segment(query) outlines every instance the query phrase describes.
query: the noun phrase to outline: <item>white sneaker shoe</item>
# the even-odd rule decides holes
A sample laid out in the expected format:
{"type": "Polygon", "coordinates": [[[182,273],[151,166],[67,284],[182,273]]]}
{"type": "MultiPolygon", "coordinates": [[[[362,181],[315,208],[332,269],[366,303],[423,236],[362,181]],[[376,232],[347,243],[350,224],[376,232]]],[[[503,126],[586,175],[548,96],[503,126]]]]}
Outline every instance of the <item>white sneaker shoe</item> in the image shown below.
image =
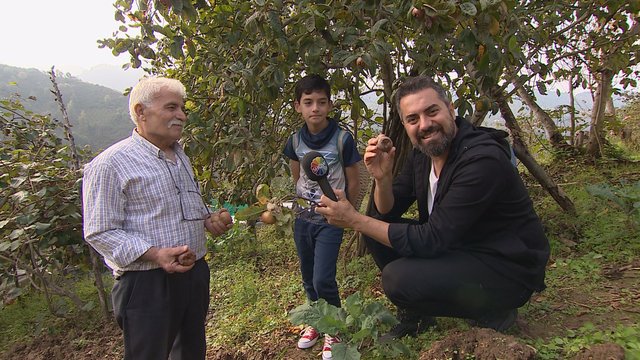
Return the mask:
{"type": "Polygon", "coordinates": [[[308,326],[301,332],[301,336],[297,343],[297,347],[301,349],[306,349],[314,346],[318,339],[320,335],[314,327],[308,326]]]}
{"type": "Polygon", "coordinates": [[[328,335],[325,335],[324,346],[323,344],[322,355],[322,359],[325,360],[331,360],[332,358],[332,353],[331,349],[333,344],[341,342],[341,340],[337,337],[338,336],[334,337],[328,335]]]}

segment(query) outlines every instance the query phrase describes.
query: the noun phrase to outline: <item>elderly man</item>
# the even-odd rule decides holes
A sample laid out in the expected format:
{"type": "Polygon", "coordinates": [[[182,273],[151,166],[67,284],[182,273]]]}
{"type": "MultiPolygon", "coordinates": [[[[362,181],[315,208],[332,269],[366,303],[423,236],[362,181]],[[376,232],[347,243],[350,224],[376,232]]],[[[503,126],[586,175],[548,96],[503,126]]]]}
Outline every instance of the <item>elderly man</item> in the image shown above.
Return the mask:
{"type": "Polygon", "coordinates": [[[206,351],[205,340],[205,320],[209,303],[209,268],[204,258],[206,251],[205,229],[215,236],[221,235],[232,226],[231,218],[225,208],[211,214],[204,203],[189,160],[178,142],[187,119],[184,110],[185,87],[177,80],[159,77],[142,79],[131,91],[129,105],[131,118],[136,126],[131,136],[108,148],[85,166],[83,183],[84,236],[87,242],[103,256],[108,267],[112,269],[116,280],[112,292],[115,316],[124,334],[125,359],[204,359],[206,351]]]}
{"type": "Polygon", "coordinates": [[[366,235],[368,248],[382,273],[382,284],[386,295],[398,308],[398,325],[387,335],[394,337],[419,334],[435,324],[434,316],[467,318],[474,325],[504,331],[515,323],[518,308],[527,302],[534,291],[543,291],[545,268],[549,255],[549,245],[526,189],[516,169],[510,161],[510,148],[505,139],[506,133],[477,128],[464,119],[454,115],[454,108],[444,89],[427,76],[407,79],[397,90],[396,103],[406,132],[414,147],[399,175],[393,180],[392,171],[396,148],[386,153],[377,147],[378,138],[369,140],[364,157],[365,163],[375,182],[374,202],[375,210],[372,217],[359,214],[338,190],[338,203],[322,196],[323,207],[316,210],[327,217],[329,224],[352,228],[366,235]],[[400,217],[416,202],[420,219],[412,221],[400,217]]]}

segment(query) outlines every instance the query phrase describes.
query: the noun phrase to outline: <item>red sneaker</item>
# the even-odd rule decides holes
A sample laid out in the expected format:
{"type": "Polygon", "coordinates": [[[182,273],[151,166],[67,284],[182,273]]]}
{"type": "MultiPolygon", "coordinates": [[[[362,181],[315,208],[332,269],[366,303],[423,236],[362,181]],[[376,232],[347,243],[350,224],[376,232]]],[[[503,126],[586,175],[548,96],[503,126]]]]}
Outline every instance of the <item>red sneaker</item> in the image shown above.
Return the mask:
{"type": "Polygon", "coordinates": [[[332,345],[336,343],[340,343],[342,341],[337,337],[338,336],[334,337],[328,335],[325,335],[324,346],[323,345],[322,355],[322,359],[325,360],[330,360],[332,359],[332,355],[331,348],[332,350],[332,345]]]}
{"type": "Polygon", "coordinates": [[[308,326],[301,332],[301,336],[297,343],[297,347],[301,349],[306,349],[314,346],[318,339],[320,335],[314,327],[308,326]]]}

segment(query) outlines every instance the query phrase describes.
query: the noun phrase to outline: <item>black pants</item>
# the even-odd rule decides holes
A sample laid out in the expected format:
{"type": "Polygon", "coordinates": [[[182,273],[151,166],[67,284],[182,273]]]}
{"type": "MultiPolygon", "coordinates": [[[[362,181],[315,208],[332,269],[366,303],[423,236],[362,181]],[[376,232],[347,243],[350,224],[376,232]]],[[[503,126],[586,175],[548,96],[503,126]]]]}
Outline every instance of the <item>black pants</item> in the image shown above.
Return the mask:
{"type": "Polygon", "coordinates": [[[210,274],[208,264],[200,258],[189,272],[169,274],[162,269],[126,272],[114,284],[112,295],[116,319],[124,334],[125,360],[141,359],[148,360],[190,360],[205,359],[206,350],[205,337],[205,321],[209,303],[209,282],[210,274]]]}
{"type": "Polygon", "coordinates": [[[400,257],[393,249],[383,245],[370,238],[365,237],[366,244],[376,264],[382,271],[382,284],[386,295],[390,301],[400,308],[423,315],[466,318],[477,318],[506,310],[518,308],[527,302],[533,292],[521,284],[498,273],[469,253],[458,251],[449,252],[435,258],[414,258],[400,257]]]}

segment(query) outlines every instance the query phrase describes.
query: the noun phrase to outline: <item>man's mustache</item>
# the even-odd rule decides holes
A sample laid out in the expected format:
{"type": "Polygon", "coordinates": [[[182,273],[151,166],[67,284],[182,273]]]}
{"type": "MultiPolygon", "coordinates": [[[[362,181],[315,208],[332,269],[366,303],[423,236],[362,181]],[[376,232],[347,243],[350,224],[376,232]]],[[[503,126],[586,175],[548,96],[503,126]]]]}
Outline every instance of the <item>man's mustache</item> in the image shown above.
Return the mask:
{"type": "Polygon", "coordinates": [[[174,125],[184,126],[185,122],[178,119],[174,119],[170,121],[167,126],[170,128],[174,125]]]}
{"type": "Polygon", "coordinates": [[[432,125],[426,129],[419,132],[419,136],[422,137],[427,136],[439,131],[442,131],[442,126],[435,124],[432,125]]]}

